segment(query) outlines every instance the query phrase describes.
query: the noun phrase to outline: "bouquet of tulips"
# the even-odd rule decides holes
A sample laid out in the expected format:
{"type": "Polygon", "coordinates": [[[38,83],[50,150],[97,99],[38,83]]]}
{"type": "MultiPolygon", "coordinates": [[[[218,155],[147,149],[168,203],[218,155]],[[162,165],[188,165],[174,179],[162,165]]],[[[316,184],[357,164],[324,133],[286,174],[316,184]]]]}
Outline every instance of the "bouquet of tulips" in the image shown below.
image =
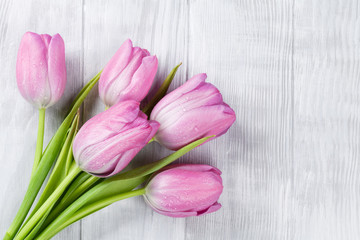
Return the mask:
{"type": "Polygon", "coordinates": [[[216,211],[222,206],[217,202],[223,188],[220,169],[207,165],[190,164],[168,165],[198,146],[225,133],[235,121],[235,113],[223,100],[219,90],[211,84],[206,82],[206,74],[195,75],[184,84],[166,95],[169,86],[180,64],[173,69],[152,98],[140,109],[140,103],[148,94],[157,71],[158,60],[145,49],[133,46],[131,40],[126,40],[103,69],[83,87],[72,104],[66,117],[44,150],[43,145],[45,110],[60,99],[64,91],[66,83],[65,49],[63,40],[59,34],[53,36],[28,32],[22,38],[17,58],[16,75],[18,87],[22,96],[39,109],[39,123],[35,159],[29,184],[23,201],[12,223],[6,233],[3,239],[49,239],[69,225],[117,201],[128,198],[143,195],[146,202],[158,213],[172,217],[182,217],[197,216],[216,211]],[[175,152],[164,158],[134,169],[122,171],[142,148],[154,141],[175,152]],[[86,97],[98,81],[99,98],[105,103],[105,110],[79,126],[79,108],[86,97]],[[48,179],[40,195],[39,192],[49,174],[48,179]],[[35,198],[39,193],[38,202],[34,204],[35,198]]]}

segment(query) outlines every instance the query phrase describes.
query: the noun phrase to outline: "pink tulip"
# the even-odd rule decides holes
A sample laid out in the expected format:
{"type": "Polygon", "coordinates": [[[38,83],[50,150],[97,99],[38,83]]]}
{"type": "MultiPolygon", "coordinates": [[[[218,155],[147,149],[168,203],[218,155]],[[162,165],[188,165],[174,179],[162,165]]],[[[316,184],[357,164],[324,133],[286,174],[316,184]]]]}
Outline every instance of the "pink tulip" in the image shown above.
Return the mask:
{"type": "Polygon", "coordinates": [[[154,176],[149,182],[146,187],[145,200],[154,210],[161,214],[172,217],[182,217],[197,216],[217,211],[222,206],[217,202],[223,190],[221,174],[221,171],[214,167],[207,165],[185,164],[183,165],[174,165],[167,168],[154,176]]]}
{"type": "Polygon", "coordinates": [[[223,102],[222,95],[216,87],[209,83],[205,82],[207,74],[198,74],[191,78],[187,82],[164,97],[154,108],[151,114],[150,119],[160,123],[160,127],[154,139],[169,149],[177,150],[189,143],[204,137],[214,135],[219,136],[225,133],[234,122],[236,117],[234,112],[227,104],[223,102]]]}
{"type": "Polygon", "coordinates": [[[17,57],[16,74],[18,87],[22,95],[26,100],[39,108],[46,108],[57,102],[63,94],[66,83],[65,48],[63,40],[59,34],[52,36],[45,34],[40,35],[32,32],[26,32],[21,41],[17,57]]]}
{"type": "Polygon", "coordinates": [[[73,154],[76,162],[81,169],[91,174],[101,177],[108,177],[116,174],[126,167],[136,154],[151,140],[160,125],[155,121],[148,121],[146,115],[139,110],[139,103],[133,100],[129,100],[117,104],[87,121],[81,128],[75,138],[73,145],[73,154]]]}
{"type": "Polygon", "coordinates": [[[135,100],[139,102],[146,96],[152,84],[157,71],[158,61],[156,56],[150,56],[150,53],[146,49],[142,49],[138,47],[133,47],[131,40],[127,39],[121,46],[105,67],[101,75],[99,82],[99,94],[101,99],[107,106],[111,106],[121,101],[128,100],[135,100]]]}

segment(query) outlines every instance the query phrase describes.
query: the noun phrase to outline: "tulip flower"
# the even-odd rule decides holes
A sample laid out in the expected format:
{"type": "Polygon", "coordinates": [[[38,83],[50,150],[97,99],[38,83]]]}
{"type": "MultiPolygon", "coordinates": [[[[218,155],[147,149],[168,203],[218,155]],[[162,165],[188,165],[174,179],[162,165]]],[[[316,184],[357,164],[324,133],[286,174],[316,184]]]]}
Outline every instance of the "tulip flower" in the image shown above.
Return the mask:
{"type": "Polygon", "coordinates": [[[191,78],[184,84],[167,95],[158,102],[151,113],[150,119],[160,123],[159,129],[155,136],[155,140],[164,146],[173,150],[177,150],[191,142],[206,136],[215,135],[218,137],[226,132],[234,122],[236,117],[234,112],[227,104],[223,102],[222,96],[218,89],[213,85],[205,82],[207,74],[198,74],[191,78]]]}
{"type": "Polygon", "coordinates": [[[17,84],[21,94],[27,101],[39,108],[46,108],[57,102],[63,94],[65,88],[66,82],[65,49],[63,40],[59,34],[52,36],[45,34],[38,34],[30,32],[26,32],[21,41],[18,53],[16,71],[17,84]]]}
{"type": "Polygon", "coordinates": [[[127,39],[121,46],[105,67],[101,75],[99,82],[99,93],[100,97],[107,107],[111,106],[119,102],[127,100],[135,100],[139,102],[146,96],[152,84],[157,71],[158,61],[156,56],[150,56],[150,53],[146,49],[142,49],[138,47],[133,47],[131,40],[127,39]]]}
{"type": "Polygon", "coordinates": [[[161,214],[172,217],[182,217],[197,216],[217,211],[222,206],[217,202],[223,190],[221,174],[221,171],[214,167],[207,165],[185,164],[183,165],[174,165],[169,167],[152,177],[145,189],[145,200],[155,211],[161,214]]]}
{"type": "Polygon", "coordinates": [[[80,129],[74,140],[73,147],[73,154],[76,162],[81,169],[89,173],[99,177],[108,177],[116,174],[126,167],[136,154],[151,140],[160,125],[155,121],[148,121],[146,115],[139,110],[139,102],[128,100],[117,104],[87,121],[80,129]]]}
{"type": "Polygon", "coordinates": [[[41,158],[43,146],[44,129],[45,113],[45,109],[58,101],[63,94],[66,83],[66,76],[65,53],[64,41],[58,33],[53,36],[46,34],[38,34],[30,32],[26,32],[22,38],[18,52],[16,68],[16,75],[18,88],[22,96],[30,103],[39,108],[39,116],[38,133],[35,157],[32,174],[34,174],[41,158]]]}

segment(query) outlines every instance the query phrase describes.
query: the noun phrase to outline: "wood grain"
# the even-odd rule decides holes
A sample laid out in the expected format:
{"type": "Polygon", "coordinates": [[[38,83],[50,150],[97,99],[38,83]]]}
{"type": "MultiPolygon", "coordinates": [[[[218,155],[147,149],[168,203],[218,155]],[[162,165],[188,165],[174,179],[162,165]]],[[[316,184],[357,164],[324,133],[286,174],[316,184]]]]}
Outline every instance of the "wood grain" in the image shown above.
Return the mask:
{"type": "MultiPolygon", "coordinates": [[[[154,239],[190,240],[269,239],[360,239],[360,209],[358,205],[360,198],[360,168],[359,164],[360,128],[359,116],[360,68],[360,4],[355,0],[344,1],[332,0],[283,0],[265,1],[235,0],[227,1],[205,0],[170,1],[163,0],[135,1],[116,0],[94,1],[79,1],[1,0],[0,5],[0,55],[2,87],[0,98],[0,162],[2,167],[0,171],[0,234],[4,233],[19,206],[29,178],[34,155],[37,119],[37,112],[22,99],[16,87],[15,66],[18,44],[23,33],[29,30],[38,32],[59,33],[63,36],[66,44],[68,83],[64,99],[48,111],[46,123],[46,142],[58,127],[70,101],[81,87],[104,66],[125,39],[131,38],[135,45],[146,48],[160,59],[154,90],[176,64],[183,63],[170,89],[176,88],[196,73],[207,72],[208,80],[219,88],[226,102],[233,107],[237,115],[237,121],[227,134],[199,148],[182,158],[178,162],[208,163],[222,169],[225,188],[220,200],[223,206],[220,211],[199,218],[172,219],[153,212],[140,197],[119,202],[96,213],[62,231],[55,239],[127,239],[131,240],[154,239]]],[[[170,152],[153,142],[141,152],[130,165],[135,166],[158,159],[170,152]]],[[[102,111],[104,107],[98,97],[97,91],[93,91],[83,106],[83,121],[102,111]]]]}
{"type": "Polygon", "coordinates": [[[359,81],[360,77],[359,20],[359,1],[303,1],[295,3],[294,63],[294,128],[295,132],[294,143],[294,215],[296,222],[296,239],[358,239],[360,235],[359,225],[360,221],[359,199],[360,173],[359,159],[360,133],[359,111],[360,91],[359,81]]]}
{"type": "MultiPolygon", "coordinates": [[[[9,1],[0,1],[0,55],[1,71],[0,75],[2,80],[0,99],[0,160],[1,164],[0,173],[0,204],[1,208],[0,221],[0,235],[3,236],[16,214],[27,188],[34,159],[37,131],[38,111],[24,100],[17,89],[15,73],[17,51],[22,35],[27,31],[52,34],[60,33],[66,43],[67,84],[64,95],[60,102],[46,111],[45,134],[45,144],[49,141],[62,121],[69,105],[77,92],[81,89],[82,69],[82,54],[81,50],[82,36],[82,3],[69,0],[63,1],[9,1]]],[[[76,223],[72,228],[67,229],[58,235],[55,239],[78,239],[80,234],[80,224],[76,223]]]]}
{"type": "MultiPolygon", "coordinates": [[[[155,87],[159,85],[174,66],[183,61],[181,68],[175,80],[176,87],[184,82],[186,77],[186,68],[188,64],[185,60],[187,56],[187,15],[188,11],[187,4],[176,3],[169,1],[119,1],[114,0],[98,2],[90,1],[85,3],[84,30],[85,48],[84,65],[86,74],[94,75],[96,71],[106,64],[125,39],[131,38],[134,44],[148,49],[152,54],[156,54],[159,60],[159,68],[156,78],[155,87]]],[[[142,197],[117,203],[82,221],[82,238],[88,239],[185,239],[185,219],[171,219],[155,213],[144,204],[142,197]]],[[[133,167],[157,159],[169,152],[154,143],[141,152],[132,163],[133,167]]],[[[98,94],[95,92],[85,104],[85,118],[89,117],[104,110],[104,106],[98,98],[98,94]]]]}

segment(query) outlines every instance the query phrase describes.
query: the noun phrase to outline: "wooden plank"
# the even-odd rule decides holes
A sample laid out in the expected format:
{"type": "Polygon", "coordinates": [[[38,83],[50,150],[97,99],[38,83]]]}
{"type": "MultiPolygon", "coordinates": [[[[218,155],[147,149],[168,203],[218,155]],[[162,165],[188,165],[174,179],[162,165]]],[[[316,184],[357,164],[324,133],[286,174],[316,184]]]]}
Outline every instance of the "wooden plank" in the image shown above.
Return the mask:
{"type": "MultiPolygon", "coordinates": [[[[289,203],[290,196],[292,139],[292,82],[291,77],[292,57],[292,1],[282,1],[276,4],[259,4],[243,1],[218,4],[214,1],[200,1],[183,3],[179,6],[163,2],[130,3],[107,1],[101,4],[90,3],[85,6],[85,49],[101,49],[101,54],[94,61],[94,54],[89,67],[91,74],[108,60],[123,40],[129,36],[158,55],[161,76],[166,74],[179,59],[185,63],[171,88],[178,86],[194,74],[200,72],[208,72],[209,81],[217,85],[224,95],[224,99],[237,111],[238,120],[229,133],[221,138],[200,148],[195,152],[183,158],[181,162],[207,163],[219,167],[224,173],[225,190],[221,200],[224,206],[222,210],[216,213],[198,218],[180,219],[172,219],[155,213],[145,206],[141,199],[126,200],[101,211],[83,221],[82,236],[87,239],[119,239],[194,239],[278,239],[288,236],[288,210],[282,206],[289,203]],[[102,12],[101,16],[95,13],[102,12]]],[[[135,161],[138,164],[154,158],[161,147],[154,150],[143,151],[135,161]]],[[[91,116],[103,109],[103,105],[94,96],[95,108],[86,109],[85,115],[91,116]]]]}
{"type": "MultiPolygon", "coordinates": [[[[64,99],[48,111],[46,123],[46,143],[58,127],[69,103],[83,84],[102,68],[126,38],[131,38],[136,45],[146,48],[159,57],[159,69],[156,79],[156,87],[179,61],[184,62],[170,89],[175,88],[196,73],[207,72],[209,81],[217,86],[223,94],[225,100],[237,112],[237,121],[227,134],[203,146],[180,160],[180,162],[207,163],[222,169],[225,189],[220,201],[224,205],[220,211],[199,218],[173,219],[154,213],[139,197],[119,202],[62,231],[55,239],[207,239],[358,239],[360,218],[358,203],[360,198],[359,135],[359,74],[360,55],[358,26],[360,5],[355,1],[296,1],[290,0],[268,1],[217,1],[213,0],[181,1],[118,1],[114,0],[75,2],[70,1],[48,2],[41,1],[1,0],[0,5],[0,56],[2,87],[0,98],[0,164],[0,206],[7,206],[0,214],[0,234],[4,233],[21,202],[30,174],[35,146],[37,119],[37,111],[24,101],[18,92],[15,79],[15,67],[17,50],[21,36],[26,31],[61,33],[66,43],[68,83],[64,99]]],[[[137,156],[131,166],[137,166],[164,156],[170,152],[153,142],[137,156]]],[[[104,109],[95,88],[83,109],[83,120],[87,119],[104,109]]]]}
{"type": "MultiPolygon", "coordinates": [[[[0,99],[0,130],[1,134],[0,143],[0,157],[1,161],[0,178],[0,204],[1,208],[0,221],[0,232],[2,236],[13,219],[25,193],[30,176],[35,150],[37,132],[38,116],[37,110],[25,101],[21,96],[17,88],[15,75],[16,59],[18,48],[22,35],[27,31],[52,34],[60,33],[64,39],[66,48],[66,60],[68,81],[64,96],[59,103],[47,110],[45,143],[47,143],[61,123],[69,104],[82,86],[82,54],[81,50],[82,28],[82,3],[69,0],[63,1],[38,1],[34,0],[24,1],[14,1],[6,0],[0,2],[0,58],[2,70],[0,74],[2,81],[0,99]]],[[[77,223],[60,234],[54,239],[78,239],[81,225],[77,223]]]]}
{"type": "Polygon", "coordinates": [[[360,68],[359,17],[360,7],[358,1],[310,1],[295,1],[294,64],[295,88],[294,115],[295,122],[294,161],[294,191],[296,226],[296,239],[359,239],[360,235],[359,225],[360,221],[360,211],[359,207],[360,193],[359,189],[360,183],[359,149],[360,143],[360,123],[359,119],[360,87],[360,68]]]}
{"type": "Polygon", "coordinates": [[[191,154],[190,158],[198,162],[212,164],[222,169],[225,189],[220,201],[224,206],[219,212],[200,218],[190,218],[186,220],[186,239],[289,239],[291,227],[288,208],[291,203],[292,151],[292,16],[292,1],[235,1],[227,2],[207,1],[190,2],[189,25],[189,76],[203,71],[208,73],[208,81],[218,86],[224,98],[237,112],[237,121],[227,134],[214,142],[203,147],[201,153],[191,154]]]}
{"type": "MultiPolygon", "coordinates": [[[[152,54],[156,54],[159,60],[159,68],[156,78],[157,87],[174,66],[184,59],[187,49],[187,6],[184,2],[162,1],[123,1],[109,0],[99,2],[93,1],[85,2],[84,13],[84,79],[88,79],[106,64],[125,39],[131,38],[136,46],[147,48],[152,54]]],[[[82,221],[82,238],[89,239],[185,239],[185,219],[173,219],[156,214],[146,205],[141,197],[117,203],[87,218],[82,221]]],[[[157,159],[169,152],[155,143],[153,143],[139,154],[131,165],[136,166],[157,159]]],[[[87,119],[104,110],[104,106],[98,98],[98,94],[95,90],[85,104],[84,118],[87,119]]],[[[185,76],[187,63],[184,63],[175,80],[177,85],[185,81],[185,76]]]]}

